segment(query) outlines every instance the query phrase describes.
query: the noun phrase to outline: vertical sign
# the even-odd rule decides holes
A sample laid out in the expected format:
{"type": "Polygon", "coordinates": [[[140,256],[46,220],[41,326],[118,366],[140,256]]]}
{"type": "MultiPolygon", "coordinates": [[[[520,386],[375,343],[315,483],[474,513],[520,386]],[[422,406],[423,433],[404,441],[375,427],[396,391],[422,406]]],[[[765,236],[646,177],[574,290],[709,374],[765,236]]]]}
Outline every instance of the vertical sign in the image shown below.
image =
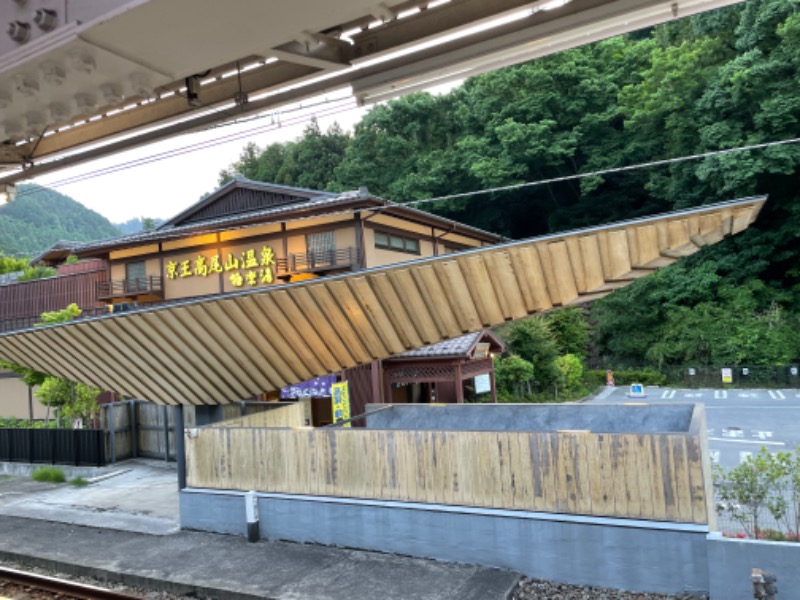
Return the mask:
{"type": "MultiPolygon", "coordinates": [[[[331,386],[333,421],[335,423],[350,419],[350,407],[348,381],[336,383],[331,386]]],[[[343,427],[350,427],[351,423],[346,423],[343,427]]]]}
{"type": "Polygon", "coordinates": [[[733,383],[733,374],[731,368],[721,368],[722,383],[733,383]]]}

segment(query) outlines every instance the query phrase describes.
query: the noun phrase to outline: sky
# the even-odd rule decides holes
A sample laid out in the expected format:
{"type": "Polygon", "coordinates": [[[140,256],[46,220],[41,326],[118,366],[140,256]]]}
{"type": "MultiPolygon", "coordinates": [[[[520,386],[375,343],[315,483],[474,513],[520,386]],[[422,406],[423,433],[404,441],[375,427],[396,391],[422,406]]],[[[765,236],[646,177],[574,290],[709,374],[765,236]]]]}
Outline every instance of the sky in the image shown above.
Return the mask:
{"type": "Polygon", "coordinates": [[[213,191],[217,186],[219,172],[237,160],[246,143],[253,142],[262,148],[272,143],[289,141],[301,137],[304,128],[313,115],[317,115],[322,131],[337,121],[345,130],[351,131],[357,122],[368,112],[369,108],[354,107],[354,101],[346,104],[349,110],[341,110],[343,104],[334,98],[329,99],[331,104],[319,104],[325,98],[314,98],[305,103],[316,105],[294,111],[287,108],[256,119],[177,137],[44,175],[33,180],[37,184],[53,188],[106,217],[113,223],[122,223],[135,217],[169,218],[199,200],[203,194],[213,191]],[[76,183],[60,184],[64,180],[116,165],[123,165],[116,172],[87,179],[76,183]],[[135,167],[125,166],[132,161],[152,159],[163,152],[193,150],[135,167]],[[239,134],[239,138],[232,141],[218,142],[219,138],[239,134]],[[200,144],[208,144],[208,148],[196,149],[200,144]]]}

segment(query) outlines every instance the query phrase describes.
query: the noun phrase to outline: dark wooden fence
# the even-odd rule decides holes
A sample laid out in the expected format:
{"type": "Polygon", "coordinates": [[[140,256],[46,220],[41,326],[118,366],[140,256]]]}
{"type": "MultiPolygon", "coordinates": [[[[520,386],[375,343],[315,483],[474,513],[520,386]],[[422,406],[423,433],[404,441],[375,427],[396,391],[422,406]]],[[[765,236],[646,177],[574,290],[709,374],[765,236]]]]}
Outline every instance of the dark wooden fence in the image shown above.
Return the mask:
{"type": "Polygon", "coordinates": [[[32,429],[0,429],[0,461],[73,465],[84,465],[101,466],[106,464],[105,431],[101,430],[32,429]]]}

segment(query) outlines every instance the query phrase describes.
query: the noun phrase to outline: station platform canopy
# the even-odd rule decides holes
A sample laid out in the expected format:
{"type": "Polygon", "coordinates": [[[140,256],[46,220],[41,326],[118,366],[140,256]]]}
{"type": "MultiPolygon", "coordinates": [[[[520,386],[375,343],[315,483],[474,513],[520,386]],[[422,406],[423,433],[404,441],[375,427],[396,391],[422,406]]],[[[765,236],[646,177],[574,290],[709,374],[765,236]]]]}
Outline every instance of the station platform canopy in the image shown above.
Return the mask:
{"type": "Polygon", "coordinates": [[[255,289],[13,333],[0,336],[0,359],[160,404],[225,404],[360,365],[538,313],[597,299],[702,248],[746,229],[755,219],[767,198],[755,197],[629,221],[301,282],[255,289]]]}
{"type": "Polygon", "coordinates": [[[685,16],[739,2],[735,0],[453,0],[408,0],[403,2],[370,0],[300,0],[268,2],[261,0],[105,0],[101,2],[77,2],[73,0],[30,0],[2,3],[0,17],[8,28],[0,43],[0,184],[7,184],[151,142],[248,115],[275,109],[307,98],[339,91],[361,103],[375,102],[685,16]]]}

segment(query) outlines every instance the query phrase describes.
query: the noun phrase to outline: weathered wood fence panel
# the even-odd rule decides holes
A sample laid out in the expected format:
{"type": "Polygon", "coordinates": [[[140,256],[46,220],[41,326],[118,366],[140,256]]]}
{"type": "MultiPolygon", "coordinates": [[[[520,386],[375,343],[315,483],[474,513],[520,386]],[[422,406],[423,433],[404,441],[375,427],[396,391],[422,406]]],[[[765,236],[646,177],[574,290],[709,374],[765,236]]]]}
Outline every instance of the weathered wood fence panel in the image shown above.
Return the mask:
{"type": "Polygon", "coordinates": [[[137,452],[139,456],[175,460],[174,419],[174,408],[143,402],[136,402],[136,414],[137,452]]]}
{"type": "MultiPolygon", "coordinates": [[[[261,411],[237,418],[225,420],[214,426],[221,427],[302,427],[305,423],[305,418],[304,407],[300,402],[290,404],[269,406],[269,404],[265,404],[261,411]]],[[[246,408],[255,408],[249,406],[246,408]]]]}
{"type": "Polygon", "coordinates": [[[578,432],[493,432],[314,429],[216,428],[199,429],[186,439],[187,479],[189,487],[242,490],[406,501],[707,524],[709,517],[700,438],[684,434],[601,434],[578,432]]]}

